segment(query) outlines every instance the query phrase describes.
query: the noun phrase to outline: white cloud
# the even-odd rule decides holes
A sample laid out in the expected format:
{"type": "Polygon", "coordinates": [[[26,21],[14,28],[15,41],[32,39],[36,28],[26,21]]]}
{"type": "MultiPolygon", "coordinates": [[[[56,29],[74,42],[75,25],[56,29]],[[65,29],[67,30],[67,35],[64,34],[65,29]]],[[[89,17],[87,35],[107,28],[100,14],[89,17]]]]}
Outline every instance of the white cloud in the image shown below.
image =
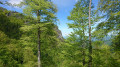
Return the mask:
{"type": "Polygon", "coordinates": [[[22,1],[24,0],[9,0],[8,2],[12,4],[18,4],[22,1]]]}

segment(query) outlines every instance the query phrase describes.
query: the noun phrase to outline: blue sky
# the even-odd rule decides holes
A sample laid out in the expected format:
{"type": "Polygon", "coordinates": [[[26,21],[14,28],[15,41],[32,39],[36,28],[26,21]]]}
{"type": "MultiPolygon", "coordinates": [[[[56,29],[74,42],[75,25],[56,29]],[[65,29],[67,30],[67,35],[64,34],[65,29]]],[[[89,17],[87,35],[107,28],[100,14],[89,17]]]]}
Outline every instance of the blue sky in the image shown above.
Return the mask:
{"type": "MultiPolygon", "coordinates": [[[[52,0],[54,4],[56,4],[58,11],[56,14],[56,16],[57,16],[59,20],[57,24],[59,29],[61,30],[63,37],[68,36],[68,33],[69,35],[71,31],[72,33],[72,29],[69,29],[66,23],[70,23],[72,21],[67,20],[67,16],[69,16],[71,11],[72,10],[74,6],[77,1],[78,0],[52,0]]],[[[21,9],[17,7],[13,7],[0,5],[1,6],[8,9],[9,10],[17,11],[18,12],[22,12],[22,9],[21,9]]],[[[21,0],[9,0],[7,1],[13,4],[16,3],[14,4],[18,4],[21,3],[19,2],[23,0],[21,0]]],[[[95,6],[95,8],[96,8],[98,0],[92,0],[92,2],[95,6]]]]}
{"type": "Polygon", "coordinates": [[[59,18],[58,26],[62,33],[63,37],[67,36],[72,30],[73,29],[68,29],[68,27],[66,23],[72,22],[67,20],[67,16],[71,15],[70,14],[71,9],[72,10],[74,6],[77,1],[75,0],[52,0],[57,6],[58,11],[57,14],[58,20],[59,18]]]}

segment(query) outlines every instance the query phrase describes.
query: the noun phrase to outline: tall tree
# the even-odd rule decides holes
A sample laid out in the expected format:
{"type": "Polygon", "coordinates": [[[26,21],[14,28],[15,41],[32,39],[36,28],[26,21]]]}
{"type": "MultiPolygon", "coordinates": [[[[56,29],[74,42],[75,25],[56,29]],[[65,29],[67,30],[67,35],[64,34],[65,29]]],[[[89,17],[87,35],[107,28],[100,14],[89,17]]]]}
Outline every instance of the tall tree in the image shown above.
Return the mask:
{"type": "Polygon", "coordinates": [[[88,18],[89,12],[88,14],[89,8],[89,0],[83,0],[85,1],[79,0],[78,1],[75,6],[75,9],[74,7],[70,14],[72,16],[68,16],[68,19],[74,21],[72,23],[68,23],[69,28],[72,28],[73,29],[73,33],[70,35],[73,35],[69,37],[73,38],[77,39],[76,40],[71,41],[73,44],[73,41],[74,41],[75,44],[76,42],[79,48],[81,45],[82,49],[81,52],[82,50],[82,56],[83,58],[82,59],[83,67],[86,63],[85,58],[86,54],[85,53],[87,42],[87,36],[86,35],[88,31],[87,29],[88,27],[88,18]]]}
{"type": "Polygon", "coordinates": [[[37,34],[38,40],[38,67],[42,66],[41,65],[40,56],[40,51],[41,53],[40,49],[41,51],[40,45],[41,47],[41,38],[40,40],[41,36],[40,37],[41,33],[41,30],[39,25],[41,24],[39,23],[46,22],[54,22],[56,19],[55,15],[53,14],[56,13],[57,9],[56,11],[56,8],[52,2],[45,0],[26,0],[22,3],[27,6],[24,8],[24,13],[30,16],[31,15],[32,16],[36,16],[37,18],[37,23],[36,23],[38,26],[38,36],[37,34]]]}

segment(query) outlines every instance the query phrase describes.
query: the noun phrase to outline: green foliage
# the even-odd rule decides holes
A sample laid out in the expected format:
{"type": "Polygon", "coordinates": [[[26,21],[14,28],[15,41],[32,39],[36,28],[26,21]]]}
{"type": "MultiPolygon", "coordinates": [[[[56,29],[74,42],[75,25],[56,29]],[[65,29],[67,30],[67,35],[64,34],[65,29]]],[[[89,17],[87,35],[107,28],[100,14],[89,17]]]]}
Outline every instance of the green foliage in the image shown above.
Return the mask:
{"type": "Polygon", "coordinates": [[[8,12],[8,11],[5,10],[4,13],[2,10],[0,13],[0,30],[4,32],[8,37],[16,39],[19,39],[21,32],[19,29],[21,26],[22,23],[23,25],[23,20],[13,17],[10,17],[6,16],[8,12]],[[7,12],[7,13],[6,14],[6,12],[7,12]],[[13,36],[13,34],[14,34],[14,35],[13,36]]]}
{"type": "Polygon", "coordinates": [[[10,11],[5,10],[4,13],[1,9],[0,18],[1,16],[0,23],[1,23],[0,30],[0,56],[0,64],[1,66],[10,67],[36,67],[37,65],[37,34],[37,30],[39,26],[40,28],[42,33],[40,34],[41,36],[41,52],[41,56],[42,66],[44,67],[48,67],[49,64],[49,67],[57,66],[60,64],[55,62],[60,62],[58,55],[59,50],[58,52],[59,47],[62,43],[60,39],[57,38],[58,36],[56,28],[57,26],[52,23],[41,23],[35,24],[36,20],[36,19],[26,16],[23,15],[18,13],[7,16],[7,15],[10,11]],[[6,26],[8,27],[5,27],[6,26]],[[56,59],[57,58],[59,59],[56,59]]]}
{"type": "MultiPolygon", "coordinates": [[[[70,17],[69,15],[67,19],[72,21],[72,23],[68,23],[69,28],[73,28],[73,32],[69,35],[69,37],[63,40],[62,40],[58,37],[60,36],[57,27],[53,22],[56,22],[56,18],[55,14],[57,10],[56,11],[56,7],[52,2],[45,0],[23,0],[25,1],[18,5],[20,5],[24,4],[25,8],[23,9],[24,15],[16,12],[5,10],[0,10],[0,67],[37,67],[38,65],[38,35],[38,28],[40,28],[40,32],[41,32],[40,36],[41,50],[40,48],[41,54],[41,66],[44,67],[87,67],[87,64],[89,59],[88,54],[89,56],[88,49],[88,36],[86,35],[88,32],[88,16],[89,4],[89,0],[78,0],[78,1],[73,9],[70,13],[70,17]]],[[[114,0],[115,1],[103,0],[99,0],[98,10],[98,14],[97,13],[96,15],[94,10],[92,10],[91,15],[92,26],[94,26],[94,22],[98,21],[99,19],[103,18],[107,19],[107,20],[100,23],[98,25],[92,33],[92,42],[93,50],[92,54],[93,62],[92,61],[93,67],[120,67],[120,39],[119,26],[120,28],[119,19],[120,14],[119,5],[120,1],[114,0]],[[105,42],[105,37],[109,35],[107,34],[114,31],[116,34],[112,38],[107,40],[112,41],[111,45],[105,42]],[[101,16],[100,17],[99,13],[101,14],[99,11],[103,12],[106,14],[101,16]]],[[[0,4],[2,4],[1,0],[0,4]]],[[[93,5],[92,3],[92,7],[93,9],[93,5]]]]}
{"type": "Polygon", "coordinates": [[[99,0],[98,11],[99,13],[103,12],[105,14],[101,14],[105,17],[102,17],[106,19],[106,20],[99,24],[97,28],[98,29],[103,28],[101,29],[106,30],[106,33],[108,33],[112,31],[119,31],[120,26],[119,21],[119,17],[120,17],[119,13],[120,9],[120,3],[119,5],[120,1],[116,0],[110,0],[112,1],[108,0],[103,1],[105,0],[99,0]]]}
{"type": "MultiPolygon", "coordinates": [[[[47,65],[49,65],[49,67],[52,67],[52,66],[57,66],[57,63],[54,62],[57,61],[58,59],[55,58],[58,56],[56,54],[57,54],[57,49],[58,47],[56,47],[59,46],[61,41],[59,39],[57,39],[57,34],[56,31],[54,29],[55,28],[55,25],[53,23],[39,23],[39,26],[40,26],[41,30],[42,33],[40,35],[41,36],[41,62],[42,62],[42,65],[43,67],[47,67],[47,65]],[[53,56],[54,56],[54,57],[53,56]]],[[[39,50],[37,49],[37,27],[39,27],[37,25],[35,25],[33,23],[34,27],[32,27],[32,25],[30,27],[28,27],[29,26],[29,24],[26,25],[23,25],[23,27],[21,27],[21,30],[23,30],[24,31],[24,35],[21,37],[20,42],[23,46],[25,50],[24,52],[26,52],[25,54],[25,60],[26,62],[25,62],[25,66],[27,64],[29,65],[28,63],[29,63],[30,60],[32,63],[35,64],[35,67],[37,62],[37,50],[39,50]],[[31,61],[31,60],[33,60],[33,57],[35,56],[35,60],[34,61],[31,61]],[[32,58],[28,58],[28,56],[32,58]],[[26,52],[27,49],[28,51],[26,52]],[[31,49],[31,51],[29,51],[31,49]],[[33,52],[32,54],[31,52],[33,52]],[[31,53],[31,55],[29,55],[31,53]],[[27,52],[30,52],[30,53],[27,52]],[[29,50],[28,50],[29,49],[29,50]],[[28,53],[28,54],[27,53],[28,53]],[[28,58],[28,59],[27,59],[28,58]]],[[[34,67],[34,66],[33,66],[34,67]]]]}
{"type": "Polygon", "coordinates": [[[120,51],[120,33],[118,33],[118,35],[114,37],[113,42],[112,40],[113,44],[112,46],[113,46],[115,51],[120,51]]]}
{"type": "Polygon", "coordinates": [[[0,50],[1,48],[0,52],[0,56],[1,54],[0,59],[2,64],[7,67],[14,66],[14,67],[18,67],[18,63],[19,65],[22,61],[21,58],[22,60],[21,54],[21,50],[20,52],[21,48],[19,47],[17,46],[19,45],[15,45],[16,40],[12,39],[10,39],[6,36],[8,35],[6,35],[2,32],[0,32],[1,37],[0,38],[0,50]]]}
{"type": "MultiPolygon", "coordinates": [[[[79,0],[78,1],[75,5],[75,9],[74,7],[70,14],[70,16],[68,16],[68,19],[73,21],[72,23],[68,23],[69,28],[72,28],[73,29],[73,33],[70,34],[70,38],[69,36],[68,39],[67,38],[69,44],[73,47],[70,48],[74,50],[71,50],[71,51],[70,55],[74,57],[70,60],[74,60],[70,66],[71,67],[71,66],[76,67],[80,67],[87,66],[88,60],[88,50],[87,52],[88,44],[88,36],[85,35],[88,34],[88,18],[89,12],[88,14],[89,8],[89,0],[83,0],[85,1],[79,0]]],[[[92,18],[91,21],[92,21],[92,25],[94,25],[96,15],[95,17],[94,13],[95,13],[93,9],[91,13],[92,18]]],[[[92,8],[94,7],[92,3],[92,8]]]]}
{"type": "Polygon", "coordinates": [[[0,14],[0,50],[1,48],[0,53],[1,57],[0,55],[0,62],[3,64],[0,64],[6,67],[14,67],[12,66],[17,67],[18,67],[18,64],[19,66],[22,62],[22,54],[20,50],[21,50],[21,47],[17,47],[19,46],[16,39],[19,39],[21,35],[20,36],[21,32],[19,29],[22,23],[23,23],[22,20],[15,18],[17,17],[11,17],[13,16],[10,17],[6,16],[9,11],[5,10],[5,11],[0,10],[1,11],[0,14]],[[16,44],[17,42],[17,46],[16,44]]]}
{"type": "Polygon", "coordinates": [[[57,11],[56,6],[51,2],[44,0],[25,0],[22,4],[26,5],[26,6],[23,10],[24,13],[29,16],[36,17],[37,15],[37,18],[40,18],[36,20],[40,20],[42,22],[56,22],[56,18],[55,14],[57,11]],[[38,12],[38,13],[37,14],[37,12],[38,12]]]}
{"type": "Polygon", "coordinates": [[[103,21],[97,25],[96,29],[93,33],[93,37],[97,40],[91,44],[93,44],[93,66],[95,67],[99,66],[100,67],[119,67],[119,57],[117,56],[120,56],[119,51],[120,50],[116,51],[118,48],[119,50],[119,45],[118,47],[119,41],[118,42],[119,38],[119,34],[116,34],[119,33],[118,27],[119,25],[119,1],[115,0],[116,1],[103,0],[99,0],[98,9],[98,11],[99,15],[102,11],[104,14],[102,14],[103,18],[101,19],[105,19],[107,20],[103,21]],[[107,36],[111,36],[107,33],[112,34],[113,31],[114,32],[115,32],[115,33],[113,33],[113,36],[110,37],[112,38],[107,40],[111,41],[111,39],[113,43],[111,43],[113,44],[108,46],[108,42],[106,45],[105,42],[106,40],[105,39],[107,36]],[[113,37],[114,36],[114,39],[113,37]]]}
{"type": "Polygon", "coordinates": [[[56,34],[54,30],[55,26],[54,26],[53,22],[56,22],[56,18],[55,14],[57,10],[56,9],[55,5],[51,2],[46,0],[26,0],[22,3],[26,6],[23,11],[27,16],[34,17],[35,22],[36,22],[38,23],[34,23],[27,25],[23,25],[25,26],[21,28],[21,30],[23,29],[25,33],[26,34],[27,34],[27,38],[26,35],[24,37],[27,39],[28,39],[26,44],[30,43],[30,45],[33,45],[34,42],[34,49],[37,45],[36,41],[37,42],[38,41],[39,43],[38,44],[39,48],[35,50],[34,54],[38,55],[37,52],[37,50],[39,50],[41,54],[38,54],[41,56],[37,58],[40,58],[41,60],[40,59],[41,63],[40,65],[44,66],[42,67],[47,67],[47,65],[52,66],[50,67],[55,66],[56,66],[56,63],[52,60],[55,58],[51,57],[55,55],[54,52],[53,52],[57,45],[59,40],[57,38],[56,34]],[[30,41],[33,43],[28,42],[31,40],[32,40],[34,41],[30,41]]]}

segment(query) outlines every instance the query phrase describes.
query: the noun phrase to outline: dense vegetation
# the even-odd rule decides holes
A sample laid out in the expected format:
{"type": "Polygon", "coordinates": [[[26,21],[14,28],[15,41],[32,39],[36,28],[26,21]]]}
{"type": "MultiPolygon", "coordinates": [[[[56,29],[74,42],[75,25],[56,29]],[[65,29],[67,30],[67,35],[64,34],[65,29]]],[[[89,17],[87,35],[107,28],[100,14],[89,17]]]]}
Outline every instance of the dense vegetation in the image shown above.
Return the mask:
{"type": "MultiPolygon", "coordinates": [[[[89,9],[90,5],[89,6],[90,2],[89,0],[78,0],[73,9],[70,13],[70,16],[68,16],[68,20],[72,21],[72,23],[68,23],[68,27],[72,29],[73,29],[73,31],[68,37],[64,39],[61,35],[61,33],[58,29],[57,25],[55,24],[58,20],[55,14],[57,12],[57,8],[56,7],[51,1],[47,0],[26,0],[17,5],[18,6],[24,6],[23,13],[13,12],[15,11],[9,11],[6,9],[2,7],[0,7],[0,67],[120,67],[120,1],[118,0],[99,0],[97,10],[94,9],[94,5],[95,4],[91,3],[91,9],[89,9]],[[91,21],[91,30],[89,28],[89,20],[91,21]],[[90,36],[88,35],[91,31],[91,40],[91,42],[89,38],[90,36]],[[91,12],[90,13],[87,11],[91,10],[91,12]],[[90,45],[90,41],[91,43],[91,48],[90,45]],[[91,20],[90,19],[87,18],[91,18],[91,20]],[[99,21],[102,20],[104,21],[99,21]],[[91,62],[92,64],[89,63],[91,62]]],[[[12,6],[11,5],[0,0],[0,4],[12,6]]]]}

